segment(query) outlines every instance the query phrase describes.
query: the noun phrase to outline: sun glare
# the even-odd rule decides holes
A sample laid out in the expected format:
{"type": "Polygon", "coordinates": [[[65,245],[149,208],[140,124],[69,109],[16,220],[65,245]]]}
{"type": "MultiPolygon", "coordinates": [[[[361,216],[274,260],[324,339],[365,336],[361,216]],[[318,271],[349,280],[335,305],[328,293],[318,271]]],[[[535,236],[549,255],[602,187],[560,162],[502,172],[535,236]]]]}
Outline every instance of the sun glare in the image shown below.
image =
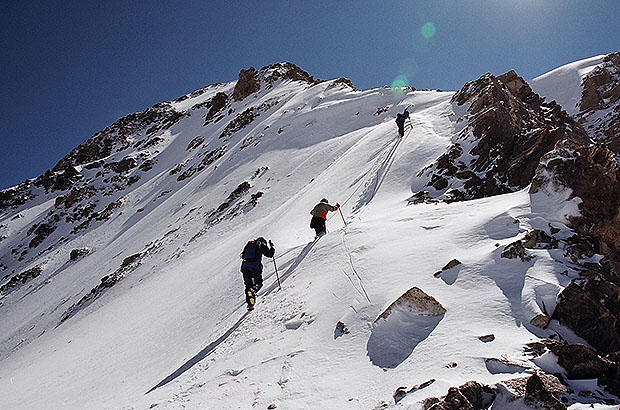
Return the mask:
{"type": "Polygon", "coordinates": [[[436,32],[436,30],[435,25],[431,22],[427,22],[421,27],[420,32],[423,37],[428,39],[434,37],[436,32]]]}

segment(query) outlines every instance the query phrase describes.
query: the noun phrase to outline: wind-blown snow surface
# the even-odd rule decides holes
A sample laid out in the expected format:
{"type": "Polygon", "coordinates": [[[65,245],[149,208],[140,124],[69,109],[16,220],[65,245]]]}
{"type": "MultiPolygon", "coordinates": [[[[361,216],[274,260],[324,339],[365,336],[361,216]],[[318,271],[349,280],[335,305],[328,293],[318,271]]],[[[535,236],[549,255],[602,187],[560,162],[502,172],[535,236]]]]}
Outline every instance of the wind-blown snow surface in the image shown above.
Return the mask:
{"type": "MultiPolygon", "coordinates": [[[[535,368],[522,354],[524,344],[555,333],[557,324],[544,331],[529,325],[530,319],[555,303],[555,296],[576,274],[562,262],[562,250],[530,250],[536,257],[529,262],[499,258],[502,248],[531,228],[548,229],[549,222],[569,235],[561,217],[533,211],[527,191],[462,203],[408,205],[407,198],[424,187],[415,174],[443,153],[455,135],[455,119],[450,92],[420,91],[399,95],[386,88],[359,92],[331,81],[310,87],[290,80],[237,103],[237,108],[284,96],[278,106],[232,137],[226,154],[211,166],[181,184],[167,172],[188,157],[187,144],[200,134],[216,149],[223,124],[204,129],[201,115],[190,115],[166,132],[166,146],[159,148],[157,166],[124,198],[122,212],[47,257],[45,269],[55,274],[18,289],[1,300],[2,360],[0,364],[1,408],[14,409],[234,409],[267,408],[271,403],[282,409],[371,409],[383,402],[396,407],[392,395],[398,386],[412,386],[434,378],[436,382],[398,402],[398,407],[418,409],[424,397],[444,395],[448,388],[472,379],[488,384],[513,377],[524,368],[487,364],[484,359],[505,357],[535,368]],[[254,312],[246,313],[238,255],[246,241],[259,235],[273,240],[277,249],[277,267],[282,286],[279,290],[272,260],[263,260],[265,283],[254,312]],[[388,305],[414,285],[442,303],[447,313],[424,322],[396,315],[380,326],[373,323],[388,305]],[[145,252],[141,265],[100,297],[60,325],[61,313],[97,284],[100,278],[116,270],[125,256],[145,252]],[[256,208],[245,208],[239,215],[208,226],[208,211],[217,207],[242,181],[248,180],[254,191],[264,192],[256,208]],[[337,212],[328,221],[329,234],[312,246],[309,209],[323,197],[341,204],[346,226],[337,212]],[[398,139],[393,118],[411,103],[413,129],[398,139]],[[78,262],[67,264],[69,250],[87,245],[95,250],[78,262]],[[265,134],[257,145],[239,151],[243,139],[258,132],[265,134]],[[455,257],[463,263],[435,278],[433,274],[455,257]],[[390,364],[381,368],[384,346],[396,351],[390,364]],[[393,334],[409,335],[411,343],[395,344],[393,334]],[[349,333],[335,332],[338,321],[345,323],[349,333]],[[493,333],[496,340],[484,343],[477,337],[493,333]]],[[[54,206],[51,200],[19,211],[23,218],[1,221],[15,233],[54,206]]],[[[220,85],[195,98],[174,104],[182,111],[233,85],[220,85]]]]}
{"type": "Polygon", "coordinates": [[[566,111],[571,115],[575,115],[579,113],[579,105],[582,95],[582,80],[586,76],[594,69],[603,62],[605,55],[600,55],[562,66],[529,81],[530,85],[535,92],[541,96],[546,97],[548,101],[555,100],[566,111]]]}

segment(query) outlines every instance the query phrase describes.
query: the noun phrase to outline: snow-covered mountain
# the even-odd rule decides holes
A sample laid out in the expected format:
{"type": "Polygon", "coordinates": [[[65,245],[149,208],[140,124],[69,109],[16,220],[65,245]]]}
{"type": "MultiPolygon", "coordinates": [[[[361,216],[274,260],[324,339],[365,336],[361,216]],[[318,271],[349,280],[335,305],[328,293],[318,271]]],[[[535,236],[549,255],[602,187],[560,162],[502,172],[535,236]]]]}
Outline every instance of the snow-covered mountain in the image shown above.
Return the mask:
{"type": "Polygon", "coordinates": [[[512,71],[501,76],[486,75],[455,92],[387,88],[359,91],[345,78],[320,82],[290,62],[241,71],[237,81],[209,86],[117,121],[76,148],[45,174],[0,193],[0,396],[6,409],[251,409],[363,409],[393,408],[414,409],[617,408],[620,389],[620,323],[618,181],[620,173],[613,149],[618,138],[617,54],[592,58],[557,69],[528,83],[512,71]],[[263,259],[265,283],[254,312],[246,312],[239,254],[247,240],[259,236],[273,240],[277,250],[275,260],[263,259]],[[309,211],[323,196],[343,207],[327,219],[329,234],[314,244],[309,211]],[[408,107],[411,116],[404,138],[398,136],[393,118],[408,107]]]}

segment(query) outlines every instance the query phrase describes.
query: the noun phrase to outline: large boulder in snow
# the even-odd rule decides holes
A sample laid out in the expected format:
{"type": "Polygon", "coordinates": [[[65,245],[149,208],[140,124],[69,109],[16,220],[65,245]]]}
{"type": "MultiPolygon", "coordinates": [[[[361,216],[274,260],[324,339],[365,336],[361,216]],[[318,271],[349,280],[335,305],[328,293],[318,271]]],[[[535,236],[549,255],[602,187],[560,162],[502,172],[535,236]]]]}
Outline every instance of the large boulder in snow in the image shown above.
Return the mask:
{"type": "Polygon", "coordinates": [[[395,368],[410,356],[417,345],[428,337],[441,320],[446,311],[444,307],[434,298],[428,295],[419,288],[415,287],[406,292],[377,317],[367,346],[368,355],[372,363],[383,368],[395,368]]]}
{"type": "Polygon", "coordinates": [[[436,162],[421,172],[429,181],[427,186],[435,188],[439,196],[444,195],[447,200],[463,200],[481,198],[514,191],[525,187],[531,182],[541,157],[554,148],[557,142],[571,135],[586,140],[586,134],[581,126],[554,102],[547,103],[533,91],[525,81],[514,72],[514,70],[498,77],[488,74],[475,81],[466,84],[452,99],[456,112],[460,106],[467,107],[467,112],[456,121],[464,124],[445,154],[439,157],[436,162]]]}
{"type": "Polygon", "coordinates": [[[416,287],[413,287],[406,292],[395,301],[380,315],[376,318],[375,323],[382,319],[386,321],[395,310],[400,309],[415,315],[426,316],[439,316],[445,314],[446,310],[437,300],[420,289],[416,287]]]}

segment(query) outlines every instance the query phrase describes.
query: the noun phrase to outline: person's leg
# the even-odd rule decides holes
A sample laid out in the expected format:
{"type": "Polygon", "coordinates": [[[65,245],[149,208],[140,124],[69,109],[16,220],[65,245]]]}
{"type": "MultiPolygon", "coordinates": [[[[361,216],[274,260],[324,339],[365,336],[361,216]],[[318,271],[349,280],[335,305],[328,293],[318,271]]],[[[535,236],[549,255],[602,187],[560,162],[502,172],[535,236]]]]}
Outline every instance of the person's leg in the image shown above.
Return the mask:
{"type": "Polygon", "coordinates": [[[326,222],[324,219],[320,218],[320,222],[316,225],[320,226],[317,232],[317,236],[322,236],[326,234],[326,222]]]}
{"type": "Polygon", "coordinates": [[[252,288],[255,294],[261,289],[263,285],[262,272],[253,272],[252,275],[254,284],[253,288],[252,288]]]}
{"type": "Polygon", "coordinates": [[[245,288],[245,296],[246,302],[249,306],[253,305],[252,301],[251,300],[251,295],[252,287],[254,284],[253,276],[251,271],[242,271],[245,288]]]}

